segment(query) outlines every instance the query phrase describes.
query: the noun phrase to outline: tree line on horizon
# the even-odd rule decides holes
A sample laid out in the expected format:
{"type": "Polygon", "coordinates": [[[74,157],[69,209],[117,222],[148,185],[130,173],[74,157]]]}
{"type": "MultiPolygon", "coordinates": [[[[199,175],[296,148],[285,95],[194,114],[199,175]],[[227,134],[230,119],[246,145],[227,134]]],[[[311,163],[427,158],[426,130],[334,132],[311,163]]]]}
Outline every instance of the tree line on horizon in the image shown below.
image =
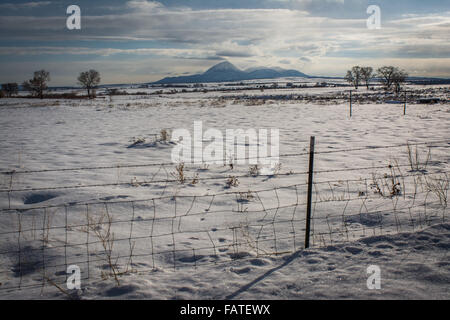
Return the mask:
{"type": "MultiPolygon", "coordinates": [[[[48,84],[51,80],[49,71],[44,70],[40,70],[34,72],[33,78],[22,83],[22,88],[26,91],[30,92],[33,97],[44,98],[44,93],[48,88],[48,84]]],[[[79,85],[81,85],[83,89],[87,90],[87,97],[90,99],[95,97],[95,90],[101,82],[101,78],[100,73],[96,70],[92,69],[88,71],[81,72],[77,79],[79,85]]],[[[19,89],[19,85],[16,83],[5,83],[1,85],[0,97],[6,96],[7,97],[11,97],[18,94],[19,89]]]]}
{"type": "MultiPolygon", "coordinates": [[[[400,92],[402,86],[407,79],[408,75],[405,71],[393,66],[384,66],[380,68],[375,72],[372,67],[365,67],[355,66],[350,70],[348,70],[344,79],[357,89],[364,83],[369,90],[371,81],[377,78],[383,85],[386,91],[390,91],[393,88],[396,93],[400,92]]],[[[48,84],[51,80],[49,72],[44,70],[34,71],[33,78],[22,83],[22,88],[26,91],[30,92],[32,96],[44,99],[44,93],[48,88],[48,84]]],[[[92,69],[88,71],[81,72],[77,79],[79,85],[87,91],[88,99],[95,98],[95,90],[101,82],[100,73],[96,70],[92,69]]],[[[0,97],[11,97],[18,94],[19,86],[17,83],[5,83],[1,85],[0,97]]]]}
{"type": "Polygon", "coordinates": [[[376,73],[372,67],[365,67],[355,66],[350,70],[348,70],[346,76],[343,78],[357,89],[358,89],[361,84],[365,84],[368,90],[370,87],[370,82],[376,78],[382,83],[386,91],[390,91],[392,87],[397,94],[401,91],[402,84],[403,85],[408,77],[408,73],[403,70],[393,66],[385,66],[378,68],[376,73]]]}

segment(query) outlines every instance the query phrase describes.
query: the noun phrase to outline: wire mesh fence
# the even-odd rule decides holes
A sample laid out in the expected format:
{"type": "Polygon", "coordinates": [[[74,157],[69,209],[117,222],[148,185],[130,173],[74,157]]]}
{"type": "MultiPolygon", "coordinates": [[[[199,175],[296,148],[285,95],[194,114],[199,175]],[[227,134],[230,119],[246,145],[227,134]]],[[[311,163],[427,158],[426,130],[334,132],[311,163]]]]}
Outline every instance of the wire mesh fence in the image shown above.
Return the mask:
{"type": "MultiPolygon", "coordinates": [[[[16,290],[52,285],[63,288],[68,278],[67,268],[75,264],[82,271],[82,279],[89,282],[110,279],[119,283],[122,275],[137,272],[162,269],[198,268],[203,265],[214,265],[265,256],[275,256],[295,252],[304,248],[308,183],[304,182],[243,191],[230,190],[206,194],[171,194],[134,200],[120,199],[16,207],[11,205],[10,196],[15,193],[78,188],[93,188],[106,184],[51,187],[14,188],[14,175],[62,171],[103,170],[117,167],[101,167],[51,169],[4,172],[11,184],[0,192],[9,195],[0,211],[5,223],[0,232],[0,253],[2,264],[0,268],[0,290],[16,290]]],[[[385,166],[357,167],[314,171],[316,180],[313,184],[311,226],[311,246],[327,246],[368,236],[420,230],[432,224],[447,221],[448,172],[446,163],[430,168],[426,166],[427,159],[421,164],[412,158],[406,163],[391,162],[385,166]],[[363,172],[357,179],[320,179],[328,174],[338,173],[363,172]]],[[[410,147],[414,144],[402,144],[393,146],[356,148],[344,150],[316,150],[315,155],[387,148],[410,147]]],[[[141,187],[147,184],[180,183],[179,179],[134,181],[135,187],[141,187]]],[[[415,144],[447,150],[450,140],[415,144]]],[[[279,177],[287,176],[305,178],[309,171],[301,172],[278,173],[279,177]]],[[[224,175],[197,179],[203,181],[225,179],[224,175]]],[[[250,174],[236,176],[242,178],[255,178],[250,174]]],[[[308,153],[281,156],[304,156],[308,153]]],[[[168,164],[151,165],[160,168],[168,164]]],[[[113,185],[131,185],[119,182],[113,185]]]]}

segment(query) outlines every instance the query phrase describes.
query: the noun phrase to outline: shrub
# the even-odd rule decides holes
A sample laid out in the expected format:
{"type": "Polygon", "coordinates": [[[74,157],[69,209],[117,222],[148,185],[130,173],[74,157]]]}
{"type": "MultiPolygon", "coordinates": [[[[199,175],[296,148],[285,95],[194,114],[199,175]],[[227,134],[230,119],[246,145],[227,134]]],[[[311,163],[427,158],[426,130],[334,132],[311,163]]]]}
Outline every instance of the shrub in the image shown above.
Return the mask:
{"type": "Polygon", "coordinates": [[[175,167],[176,171],[174,172],[172,172],[172,176],[181,184],[184,184],[186,180],[185,169],[185,165],[184,163],[180,163],[175,167]]]}
{"type": "Polygon", "coordinates": [[[255,177],[259,175],[260,175],[260,167],[258,165],[254,165],[249,168],[249,173],[250,175],[255,177]]]}
{"type": "Polygon", "coordinates": [[[227,188],[236,187],[239,185],[239,180],[234,176],[229,176],[229,177],[226,182],[226,186],[227,188]]]}
{"type": "Polygon", "coordinates": [[[160,132],[160,141],[164,142],[168,142],[170,139],[170,134],[168,130],[164,129],[163,128],[160,132]]]}

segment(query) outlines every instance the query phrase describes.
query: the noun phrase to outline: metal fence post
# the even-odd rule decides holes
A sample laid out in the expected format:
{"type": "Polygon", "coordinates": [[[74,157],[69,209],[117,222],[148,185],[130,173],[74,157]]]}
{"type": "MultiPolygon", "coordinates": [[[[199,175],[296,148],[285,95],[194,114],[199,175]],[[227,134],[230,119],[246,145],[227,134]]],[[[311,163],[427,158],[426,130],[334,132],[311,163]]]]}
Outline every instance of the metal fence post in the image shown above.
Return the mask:
{"type": "Polygon", "coordinates": [[[313,174],[314,166],[314,154],[315,138],[316,137],[312,136],[310,142],[310,152],[309,165],[308,188],[307,210],[306,217],[305,242],[305,249],[309,248],[310,238],[311,221],[312,195],[313,174]]]}

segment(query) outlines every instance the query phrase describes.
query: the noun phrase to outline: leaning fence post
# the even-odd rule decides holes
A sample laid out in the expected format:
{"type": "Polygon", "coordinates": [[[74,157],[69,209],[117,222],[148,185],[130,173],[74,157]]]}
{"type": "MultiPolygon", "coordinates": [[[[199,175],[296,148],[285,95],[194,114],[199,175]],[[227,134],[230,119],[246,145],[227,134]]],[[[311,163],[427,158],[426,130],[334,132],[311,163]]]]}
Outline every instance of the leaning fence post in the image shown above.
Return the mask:
{"type": "Polygon", "coordinates": [[[307,211],[306,215],[306,219],[305,242],[305,249],[309,248],[310,238],[311,219],[312,197],[313,172],[314,168],[314,154],[315,138],[316,137],[312,136],[310,142],[310,152],[309,165],[308,188],[307,211]]]}

